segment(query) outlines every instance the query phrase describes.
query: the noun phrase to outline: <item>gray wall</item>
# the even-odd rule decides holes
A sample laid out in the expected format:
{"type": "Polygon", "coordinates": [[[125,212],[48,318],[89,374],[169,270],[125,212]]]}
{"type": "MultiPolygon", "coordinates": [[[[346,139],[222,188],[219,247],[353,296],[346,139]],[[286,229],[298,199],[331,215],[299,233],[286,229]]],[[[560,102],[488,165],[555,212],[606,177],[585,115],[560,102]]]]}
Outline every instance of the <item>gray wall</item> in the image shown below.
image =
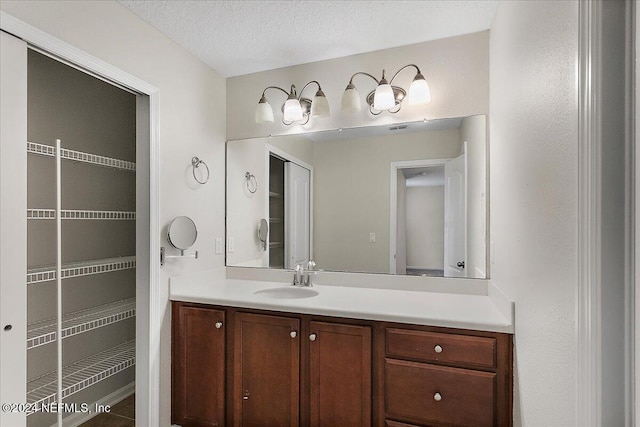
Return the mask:
{"type": "Polygon", "coordinates": [[[406,243],[407,267],[444,270],[444,201],[445,197],[444,186],[420,186],[418,187],[407,187],[406,192],[406,243]]]}
{"type": "MultiPolygon", "coordinates": [[[[350,127],[416,121],[426,118],[430,119],[467,116],[477,114],[487,114],[489,109],[489,31],[476,33],[344,57],[229,78],[226,82],[227,90],[227,139],[236,139],[350,127]],[[383,114],[373,117],[364,106],[360,113],[352,114],[340,113],[340,106],[342,94],[353,73],[362,70],[380,78],[383,68],[389,73],[394,73],[403,66],[412,63],[418,65],[430,85],[432,101],[429,105],[411,107],[406,104],[398,114],[383,114]],[[255,124],[255,110],[262,91],[268,86],[273,85],[288,88],[294,83],[299,89],[310,80],[318,80],[330,103],[331,117],[326,119],[312,119],[308,125],[284,126],[280,121],[282,117],[280,107],[284,102],[284,94],[269,91],[267,96],[274,110],[274,124],[255,124]]],[[[367,78],[357,77],[354,82],[363,101],[367,93],[375,88],[375,83],[367,78]]],[[[407,90],[415,74],[406,69],[394,81],[407,90]]],[[[312,96],[313,89],[307,89],[312,96]]]]}
{"type": "Polygon", "coordinates": [[[337,271],[351,271],[375,273],[389,273],[390,174],[388,165],[394,161],[455,158],[460,152],[460,129],[446,130],[364,138],[314,143],[314,231],[314,258],[320,268],[337,271]],[[370,244],[368,235],[373,231],[376,235],[376,241],[370,244]]]}

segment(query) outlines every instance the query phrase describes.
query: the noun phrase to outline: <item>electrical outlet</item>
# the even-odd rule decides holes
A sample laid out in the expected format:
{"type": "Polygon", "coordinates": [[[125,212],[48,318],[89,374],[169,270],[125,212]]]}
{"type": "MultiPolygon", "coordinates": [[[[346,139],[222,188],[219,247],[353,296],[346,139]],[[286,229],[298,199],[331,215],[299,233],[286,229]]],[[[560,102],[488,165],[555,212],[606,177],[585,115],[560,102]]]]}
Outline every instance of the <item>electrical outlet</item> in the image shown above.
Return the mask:
{"type": "Polygon", "coordinates": [[[369,235],[369,242],[372,243],[376,242],[376,236],[375,232],[370,232],[369,235]]]}
{"type": "Polygon", "coordinates": [[[234,251],[234,239],[233,237],[229,237],[228,242],[228,251],[229,253],[233,253],[234,251]]]}
{"type": "Polygon", "coordinates": [[[223,239],[219,237],[215,239],[215,254],[222,254],[223,252],[223,239]]]}

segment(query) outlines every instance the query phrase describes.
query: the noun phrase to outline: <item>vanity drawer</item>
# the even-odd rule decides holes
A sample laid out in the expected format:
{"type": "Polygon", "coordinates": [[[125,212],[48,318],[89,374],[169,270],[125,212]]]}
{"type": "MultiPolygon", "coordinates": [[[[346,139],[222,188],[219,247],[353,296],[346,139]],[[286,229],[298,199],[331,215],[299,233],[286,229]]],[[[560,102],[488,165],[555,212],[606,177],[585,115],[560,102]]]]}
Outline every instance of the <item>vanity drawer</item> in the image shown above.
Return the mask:
{"type": "Polygon", "coordinates": [[[431,423],[458,426],[472,426],[476,427],[493,426],[495,422],[495,405],[496,375],[493,373],[389,359],[385,359],[385,406],[386,418],[410,423],[425,424],[431,423]]]}
{"type": "Polygon", "coordinates": [[[472,365],[484,368],[496,368],[496,339],[492,338],[440,333],[405,329],[387,328],[386,333],[386,354],[391,357],[416,359],[426,361],[435,361],[456,364],[472,365]]]}

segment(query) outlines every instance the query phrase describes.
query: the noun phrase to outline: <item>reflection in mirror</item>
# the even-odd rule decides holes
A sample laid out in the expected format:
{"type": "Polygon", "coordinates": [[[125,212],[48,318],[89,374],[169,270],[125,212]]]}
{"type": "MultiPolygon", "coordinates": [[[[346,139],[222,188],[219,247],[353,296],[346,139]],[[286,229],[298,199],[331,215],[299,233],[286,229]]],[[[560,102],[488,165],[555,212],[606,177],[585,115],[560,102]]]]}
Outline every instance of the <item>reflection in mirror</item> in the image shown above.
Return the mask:
{"type": "Polygon", "coordinates": [[[183,251],[193,246],[197,238],[197,230],[194,222],[189,217],[183,216],[174,218],[168,228],[168,242],[174,247],[183,251]]]}
{"type": "Polygon", "coordinates": [[[227,145],[227,238],[229,243],[227,266],[291,268],[312,258],[323,270],[449,277],[486,278],[487,248],[487,210],[486,197],[487,157],[486,116],[480,115],[467,117],[309,133],[276,137],[229,141],[227,145]],[[254,193],[246,192],[244,174],[249,169],[265,184],[254,193]],[[267,218],[269,229],[266,251],[255,231],[263,218],[267,218]]]}
{"type": "Polygon", "coordinates": [[[261,219],[259,224],[257,234],[258,232],[258,238],[263,244],[263,250],[267,250],[267,247],[269,228],[267,220],[263,218],[264,219],[261,219]]]}

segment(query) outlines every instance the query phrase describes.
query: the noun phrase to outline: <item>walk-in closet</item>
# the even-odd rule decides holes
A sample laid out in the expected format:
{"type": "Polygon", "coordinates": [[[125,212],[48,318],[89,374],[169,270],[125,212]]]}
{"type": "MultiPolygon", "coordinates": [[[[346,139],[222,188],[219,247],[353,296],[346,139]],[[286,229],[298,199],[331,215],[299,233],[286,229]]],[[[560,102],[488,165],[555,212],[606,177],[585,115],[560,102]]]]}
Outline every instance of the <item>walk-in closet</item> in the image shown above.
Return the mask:
{"type": "MultiPolygon", "coordinates": [[[[74,425],[88,417],[81,412],[96,410],[95,403],[113,404],[135,392],[136,205],[136,95],[99,79],[34,50],[28,52],[27,105],[27,204],[27,266],[25,282],[27,289],[27,391],[26,402],[40,407],[57,401],[60,388],[64,402],[78,406],[65,406],[64,425],[74,425]],[[61,375],[62,386],[57,385],[61,375]]],[[[57,422],[56,413],[35,413],[27,416],[27,427],[51,426],[57,422]]]]}

